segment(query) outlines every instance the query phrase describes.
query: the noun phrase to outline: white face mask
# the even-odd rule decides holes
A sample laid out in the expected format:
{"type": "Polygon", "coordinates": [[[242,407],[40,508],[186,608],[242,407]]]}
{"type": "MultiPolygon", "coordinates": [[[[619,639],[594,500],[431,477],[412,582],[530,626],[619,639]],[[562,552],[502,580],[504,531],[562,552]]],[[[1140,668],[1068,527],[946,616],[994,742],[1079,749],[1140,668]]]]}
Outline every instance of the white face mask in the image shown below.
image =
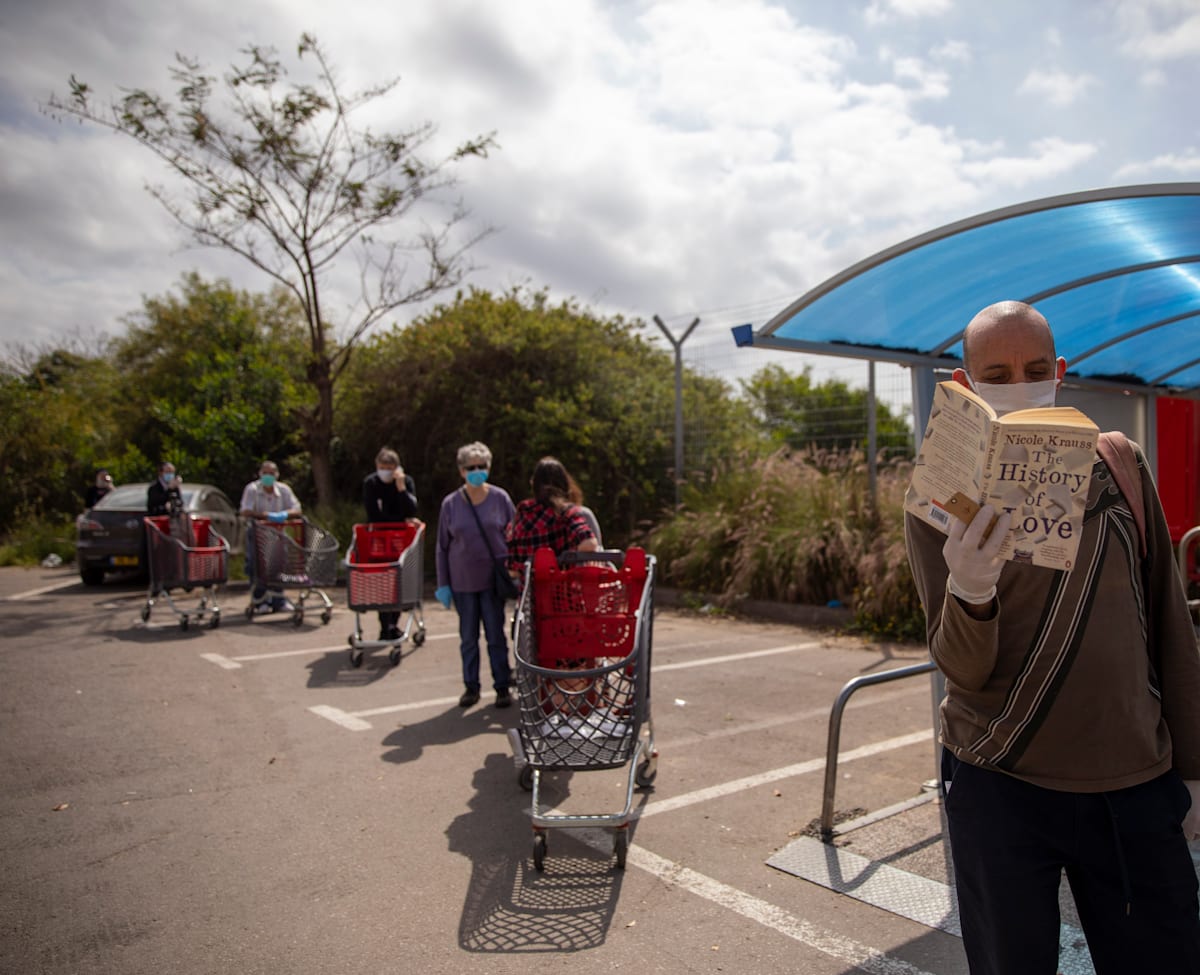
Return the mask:
{"type": "Polygon", "coordinates": [[[395,473],[394,469],[377,468],[376,474],[383,483],[390,483],[394,480],[395,473]]]}
{"type": "Polygon", "coordinates": [[[967,374],[968,384],[1000,416],[1023,409],[1054,406],[1058,384],[1057,379],[1028,383],[995,384],[977,383],[967,374]]]}

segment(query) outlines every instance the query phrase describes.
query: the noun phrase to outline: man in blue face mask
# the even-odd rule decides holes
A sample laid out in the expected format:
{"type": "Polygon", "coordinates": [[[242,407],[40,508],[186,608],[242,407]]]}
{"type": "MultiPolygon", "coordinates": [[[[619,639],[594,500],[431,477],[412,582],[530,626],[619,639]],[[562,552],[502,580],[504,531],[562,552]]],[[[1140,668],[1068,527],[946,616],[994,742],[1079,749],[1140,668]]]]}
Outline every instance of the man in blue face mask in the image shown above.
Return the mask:
{"type": "Polygon", "coordinates": [[[156,516],[177,514],[183,510],[183,501],[181,491],[181,481],[173,464],[167,460],[159,463],[157,479],[149,486],[147,493],[147,510],[149,515],[156,516]]]}
{"type": "MultiPolygon", "coordinates": [[[[1200,972],[1200,904],[1188,841],[1200,835],[1200,656],[1162,507],[1140,448],[1132,447],[1141,500],[1127,499],[1104,460],[1095,460],[1075,568],[1063,572],[997,557],[1011,520],[1005,511],[990,530],[993,508],[986,504],[969,525],[956,524],[948,537],[913,515],[905,515],[905,537],[914,580],[925,611],[930,654],[947,680],[940,721],[947,817],[964,942],[972,975],[1057,972],[1060,927],[1058,885],[1066,872],[1097,972],[1200,972]],[[1131,505],[1144,508],[1145,554],[1131,505]]],[[[1052,404],[1068,364],[1055,354],[1053,335],[1044,317],[1028,304],[1008,300],[983,309],[965,329],[963,364],[953,378],[974,389],[999,412],[1052,404]]]]}

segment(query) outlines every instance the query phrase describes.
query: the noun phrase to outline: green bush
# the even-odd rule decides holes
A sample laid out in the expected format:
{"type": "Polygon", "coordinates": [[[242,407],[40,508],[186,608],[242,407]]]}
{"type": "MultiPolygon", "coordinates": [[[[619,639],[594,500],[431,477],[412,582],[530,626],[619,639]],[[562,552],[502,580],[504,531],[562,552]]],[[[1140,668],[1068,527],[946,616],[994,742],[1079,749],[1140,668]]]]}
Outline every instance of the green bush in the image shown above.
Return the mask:
{"type": "Polygon", "coordinates": [[[0,541],[0,566],[27,566],[40,564],[43,559],[52,554],[59,556],[66,563],[74,562],[75,554],[75,543],[76,531],[73,519],[60,516],[48,517],[19,517],[14,520],[14,526],[0,541]]]}

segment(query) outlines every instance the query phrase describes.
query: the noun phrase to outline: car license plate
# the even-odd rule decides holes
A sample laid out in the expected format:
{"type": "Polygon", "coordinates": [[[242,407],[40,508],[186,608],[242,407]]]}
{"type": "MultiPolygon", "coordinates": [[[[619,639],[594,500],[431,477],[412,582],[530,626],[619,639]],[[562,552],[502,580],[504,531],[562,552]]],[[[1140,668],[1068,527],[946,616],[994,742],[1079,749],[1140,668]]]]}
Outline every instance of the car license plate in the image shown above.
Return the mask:
{"type": "Polygon", "coordinates": [[[137,556],[111,556],[111,564],[114,566],[136,566],[139,564],[139,560],[137,556]]]}

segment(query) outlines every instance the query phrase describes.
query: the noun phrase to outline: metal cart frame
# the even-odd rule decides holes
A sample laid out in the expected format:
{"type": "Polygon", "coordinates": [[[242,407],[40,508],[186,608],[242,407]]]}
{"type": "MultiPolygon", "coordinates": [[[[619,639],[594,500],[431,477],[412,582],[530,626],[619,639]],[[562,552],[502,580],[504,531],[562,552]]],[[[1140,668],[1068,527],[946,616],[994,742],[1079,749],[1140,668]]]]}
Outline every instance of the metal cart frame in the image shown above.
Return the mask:
{"type": "Polygon", "coordinates": [[[345,557],[348,606],[355,614],[354,631],[348,639],[351,665],[357,668],[362,664],[365,651],[389,647],[389,661],[394,666],[400,663],[404,641],[411,638],[414,648],[423,645],[426,636],[421,601],[423,582],[425,525],[419,522],[378,522],[353,525],[353,541],[345,557]],[[364,640],[361,614],[367,611],[407,613],[403,628],[395,639],[388,640],[364,640]]]}
{"type": "MultiPolygon", "coordinates": [[[[321,622],[326,625],[331,618],[333,604],[322,588],[336,584],[338,543],[334,535],[301,516],[281,522],[252,521],[250,526],[254,534],[254,561],[256,582],[271,591],[282,592],[290,588],[298,591],[291,618],[293,625],[298,626],[303,622],[306,601],[309,596],[316,596],[322,603],[321,622]]],[[[245,613],[248,620],[254,617],[253,586],[245,613]]]]}
{"type": "Polygon", "coordinates": [[[654,559],[641,549],[564,554],[560,562],[549,548],[542,548],[526,568],[525,585],[517,609],[515,647],[520,725],[508,733],[521,786],[531,791],[534,867],[544,869],[548,828],[612,827],[617,868],[625,867],[634,788],[651,786],[657,774],[657,757],[650,707],[650,670],[652,650],[654,559]],[[542,771],[583,771],[618,768],[629,764],[624,806],[619,812],[588,814],[552,814],[541,809],[540,780],[542,771]]]}
{"type": "Polygon", "coordinates": [[[146,600],[141,612],[142,622],[149,622],[153,607],[161,596],[178,618],[181,630],[187,630],[192,621],[199,623],[207,620],[209,628],[215,629],[220,624],[220,610],[216,598],[216,588],[227,581],[229,544],[212,526],[210,519],[180,513],[173,516],[147,516],[143,518],[149,560],[150,582],[146,600]],[[189,593],[200,587],[199,603],[194,609],[183,609],[176,604],[171,594],[171,589],[183,589],[189,593]]]}

